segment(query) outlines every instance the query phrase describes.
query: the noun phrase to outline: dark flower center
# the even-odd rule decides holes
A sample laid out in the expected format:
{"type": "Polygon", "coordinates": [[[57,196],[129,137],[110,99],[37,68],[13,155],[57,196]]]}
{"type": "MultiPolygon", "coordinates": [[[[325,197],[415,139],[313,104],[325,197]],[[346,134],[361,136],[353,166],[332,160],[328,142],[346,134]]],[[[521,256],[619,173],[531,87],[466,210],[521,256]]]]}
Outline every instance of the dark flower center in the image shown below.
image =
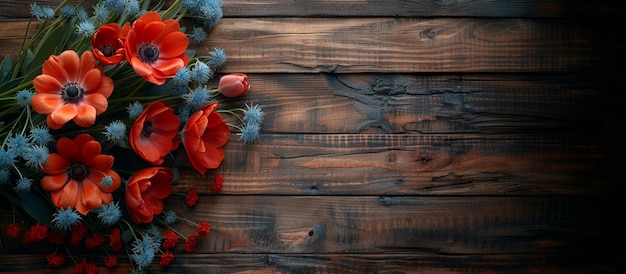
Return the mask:
{"type": "Polygon", "coordinates": [[[83,97],[84,91],[77,83],[68,83],[63,86],[62,91],[62,98],[66,101],[72,102],[76,102],[80,100],[83,97]]]}
{"type": "Polygon", "coordinates": [[[157,61],[159,56],[159,52],[157,48],[153,45],[149,44],[144,44],[139,48],[138,52],[138,56],[141,61],[145,63],[151,64],[157,61]]]}
{"type": "Polygon", "coordinates": [[[151,122],[149,121],[148,121],[144,123],[143,131],[142,132],[144,136],[149,137],[154,131],[154,127],[153,127],[151,122]]]}
{"type": "Polygon", "coordinates": [[[82,163],[76,162],[77,163],[72,163],[66,170],[68,177],[72,180],[81,182],[84,178],[86,178],[89,172],[89,169],[84,165],[82,163]]]}
{"type": "Polygon", "coordinates": [[[113,56],[115,52],[115,48],[111,45],[103,45],[103,46],[99,48],[100,52],[106,57],[108,57],[113,56]]]}

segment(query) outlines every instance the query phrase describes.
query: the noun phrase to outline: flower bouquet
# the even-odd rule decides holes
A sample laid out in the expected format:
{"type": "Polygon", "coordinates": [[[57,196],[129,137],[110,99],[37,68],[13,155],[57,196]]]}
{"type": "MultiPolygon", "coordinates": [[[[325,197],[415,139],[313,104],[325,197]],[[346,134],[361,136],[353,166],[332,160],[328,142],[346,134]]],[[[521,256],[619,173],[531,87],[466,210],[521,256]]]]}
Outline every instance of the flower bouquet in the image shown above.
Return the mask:
{"type": "MultiPolygon", "coordinates": [[[[193,187],[184,193],[172,193],[181,168],[186,165],[203,175],[220,165],[224,157],[224,147],[230,139],[231,132],[237,133],[244,144],[257,142],[263,117],[262,108],[252,104],[235,109],[219,109],[218,100],[245,95],[250,88],[246,74],[222,74],[215,88],[208,87],[226,60],[224,49],[216,48],[202,56],[189,49],[190,40],[202,41],[222,17],[221,1],[211,0],[177,0],[167,4],[145,0],[103,0],[89,7],[71,5],[67,0],[53,8],[31,4],[32,22],[37,30],[24,41],[20,53],[14,58],[7,56],[0,65],[0,91],[3,108],[0,112],[0,197],[13,207],[13,219],[4,230],[6,237],[28,245],[43,244],[54,247],[46,256],[49,267],[60,267],[72,261],[75,273],[94,273],[101,267],[116,267],[118,255],[128,256],[132,273],[142,272],[159,259],[163,268],[174,260],[173,249],[182,241],[186,252],[192,252],[200,239],[211,231],[208,221],[194,222],[167,208],[165,200],[176,194],[186,197],[187,206],[194,206],[199,196],[193,187]],[[181,219],[197,227],[194,233],[184,234],[171,226],[181,219]],[[191,31],[181,25],[181,21],[194,26],[191,31]]],[[[219,192],[224,179],[217,173],[211,181],[213,192],[219,192]]]]}

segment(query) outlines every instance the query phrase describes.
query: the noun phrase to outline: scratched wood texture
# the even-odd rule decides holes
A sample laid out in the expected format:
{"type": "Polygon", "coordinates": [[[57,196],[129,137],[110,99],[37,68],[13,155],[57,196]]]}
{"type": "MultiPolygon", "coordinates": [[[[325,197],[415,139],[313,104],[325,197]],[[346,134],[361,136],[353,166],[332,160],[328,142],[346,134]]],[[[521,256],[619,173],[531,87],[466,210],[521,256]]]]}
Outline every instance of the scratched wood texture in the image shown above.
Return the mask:
{"type": "MultiPolygon", "coordinates": [[[[626,6],[608,1],[409,1],[223,0],[224,17],[203,44],[191,44],[199,52],[222,46],[230,58],[223,72],[248,72],[252,89],[246,96],[224,104],[223,108],[253,102],[263,105],[266,116],[259,145],[242,145],[233,135],[222,166],[205,177],[184,171],[174,191],[182,192],[194,184],[202,194],[197,208],[188,209],[180,196],[167,201],[192,219],[211,221],[212,232],[193,255],[180,252],[171,267],[152,267],[150,271],[164,273],[620,273],[626,271],[623,189],[623,170],[626,134],[623,109],[623,79],[626,73],[626,36],[619,27],[625,22],[626,6]],[[222,193],[211,194],[207,183],[217,171],[226,178],[222,193]]],[[[11,0],[0,3],[0,55],[15,54],[27,26],[28,2],[11,0]]],[[[0,254],[0,272],[13,273],[33,272],[58,273],[46,267],[44,255],[49,247],[30,248],[4,240],[8,254],[0,254]]],[[[119,269],[101,269],[101,273],[122,273],[129,262],[122,257],[119,269]]],[[[11,210],[1,210],[0,226],[10,223],[11,210]]],[[[182,231],[192,231],[194,227],[180,226],[182,231]]],[[[41,6],[57,1],[37,1],[41,6]]]]}

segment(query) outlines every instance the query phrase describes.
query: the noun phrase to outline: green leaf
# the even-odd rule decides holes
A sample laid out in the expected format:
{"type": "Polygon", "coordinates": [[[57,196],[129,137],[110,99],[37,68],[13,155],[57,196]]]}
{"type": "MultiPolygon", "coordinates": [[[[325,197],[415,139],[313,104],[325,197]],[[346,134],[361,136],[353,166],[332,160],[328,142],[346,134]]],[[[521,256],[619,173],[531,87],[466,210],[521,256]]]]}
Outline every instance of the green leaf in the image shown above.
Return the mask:
{"type": "Polygon", "coordinates": [[[51,208],[49,204],[45,203],[44,197],[42,197],[32,190],[27,192],[16,192],[19,197],[21,204],[21,208],[32,217],[36,221],[49,227],[53,227],[52,222],[52,216],[54,213],[53,209],[51,208]]]}
{"type": "Polygon", "coordinates": [[[11,74],[12,66],[12,61],[10,57],[10,56],[7,55],[0,64],[0,81],[2,81],[2,82],[6,81],[11,74]]]}

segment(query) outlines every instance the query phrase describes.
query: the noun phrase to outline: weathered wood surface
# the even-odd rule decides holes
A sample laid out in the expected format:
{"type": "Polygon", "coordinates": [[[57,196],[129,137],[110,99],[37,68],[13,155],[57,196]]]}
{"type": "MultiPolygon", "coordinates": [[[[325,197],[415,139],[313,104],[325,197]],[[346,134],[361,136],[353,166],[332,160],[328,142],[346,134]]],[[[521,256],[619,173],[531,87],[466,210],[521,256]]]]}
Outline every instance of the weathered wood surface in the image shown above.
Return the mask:
{"type": "MultiPolygon", "coordinates": [[[[224,165],[206,176],[183,172],[176,188],[180,193],[193,184],[202,194],[198,208],[187,209],[178,195],[169,201],[193,218],[211,221],[213,231],[195,254],[179,254],[171,267],[161,269],[155,266],[151,271],[167,273],[470,273],[618,273],[626,271],[624,243],[622,175],[626,130],[621,96],[626,65],[626,37],[618,27],[624,21],[625,7],[601,0],[591,4],[573,1],[223,1],[225,19],[209,34],[209,41],[192,46],[201,51],[223,46],[230,58],[224,72],[248,72],[253,90],[246,96],[225,104],[260,103],[266,114],[261,142],[253,146],[239,144],[235,135],[228,145],[224,165]],[[222,194],[211,194],[207,183],[216,171],[226,179],[222,194]]],[[[15,54],[27,26],[28,2],[6,1],[0,4],[0,55],[15,54]]],[[[33,251],[5,240],[9,254],[0,254],[0,272],[27,272],[58,273],[45,267],[44,249],[33,251]]],[[[8,223],[11,211],[0,210],[0,227],[8,223]]],[[[102,269],[101,273],[125,273],[122,266],[114,270],[102,269]]],[[[57,1],[37,1],[43,6],[57,1]]]]}

